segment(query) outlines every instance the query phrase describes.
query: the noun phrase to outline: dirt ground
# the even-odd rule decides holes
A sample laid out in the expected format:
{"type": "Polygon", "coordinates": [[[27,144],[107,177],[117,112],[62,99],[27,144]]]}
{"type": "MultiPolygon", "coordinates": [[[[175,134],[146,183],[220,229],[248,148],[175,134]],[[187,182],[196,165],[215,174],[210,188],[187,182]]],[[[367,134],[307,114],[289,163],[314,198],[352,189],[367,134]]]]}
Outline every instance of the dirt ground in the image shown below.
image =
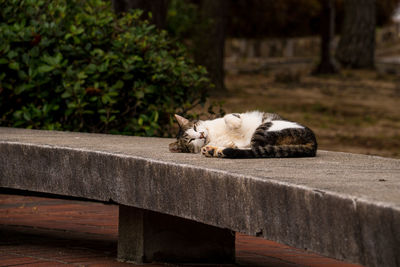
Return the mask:
{"type": "Polygon", "coordinates": [[[227,93],[212,96],[210,101],[221,101],[226,112],[242,112],[250,110],[259,110],[278,113],[289,120],[297,121],[313,129],[316,134],[320,149],[325,150],[359,153],[389,157],[400,158],[400,76],[380,73],[376,71],[357,71],[343,70],[337,75],[315,77],[309,74],[310,69],[287,69],[271,70],[256,74],[227,74],[226,79],[227,93]]]}

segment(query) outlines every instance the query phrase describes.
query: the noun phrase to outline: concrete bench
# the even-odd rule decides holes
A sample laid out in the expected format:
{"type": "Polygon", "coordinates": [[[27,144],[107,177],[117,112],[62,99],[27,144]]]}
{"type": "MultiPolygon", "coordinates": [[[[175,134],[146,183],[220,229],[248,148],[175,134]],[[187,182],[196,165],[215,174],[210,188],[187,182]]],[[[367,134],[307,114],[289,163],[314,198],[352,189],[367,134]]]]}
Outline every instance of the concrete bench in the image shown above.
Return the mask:
{"type": "Polygon", "coordinates": [[[234,262],[234,231],[257,236],[305,249],[327,256],[369,266],[400,266],[400,160],[353,154],[322,151],[314,158],[278,159],[243,159],[237,160],[205,158],[198,154],[172,154],[167,150],[171,139],[152,138],[0,128],[0,188],[24,190],[116,203],[120,205],[118,258],[138,262],[164,261],[181,262],[234,262]]]}

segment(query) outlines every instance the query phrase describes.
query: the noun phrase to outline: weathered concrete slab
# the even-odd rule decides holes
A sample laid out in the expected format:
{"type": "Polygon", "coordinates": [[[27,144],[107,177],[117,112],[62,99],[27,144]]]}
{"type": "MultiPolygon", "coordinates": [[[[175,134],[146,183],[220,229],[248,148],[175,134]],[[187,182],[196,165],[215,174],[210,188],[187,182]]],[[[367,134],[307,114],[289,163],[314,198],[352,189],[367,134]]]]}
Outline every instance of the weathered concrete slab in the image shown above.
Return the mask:
{"type": "Polygon", "coordinates": [[[199,222],[248,234],[261,236],[297,247],[304,248],[329,256],[370,266],[400,266],[400,160],[360,155],[319,151],[317,158],[283,159],[248,159],[232,160],[207,158],[194,154],[172,154],[167,150],[171,139],[149,138],[26,130],[7,128],[0,128],[0,187],[30,190],[106,201],[111,200],[121,204],[176,216],[199,222]]]}

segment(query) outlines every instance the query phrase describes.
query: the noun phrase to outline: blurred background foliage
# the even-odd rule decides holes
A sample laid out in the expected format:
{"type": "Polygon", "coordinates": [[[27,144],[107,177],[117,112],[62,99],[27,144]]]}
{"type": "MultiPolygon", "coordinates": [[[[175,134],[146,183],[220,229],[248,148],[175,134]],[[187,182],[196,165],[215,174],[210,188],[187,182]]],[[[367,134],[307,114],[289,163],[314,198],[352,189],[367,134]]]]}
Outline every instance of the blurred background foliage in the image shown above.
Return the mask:
{"type": "Polygon", "coordinates": [[[97,0],[56,0],[52,1],[34,0],[0,0],[0,125],[41,129],[117,133],[153,136],[168,134],[172,115],[176,112],[185,113],[198,104],[204,103],[207,89],[211,87],[205,68],[194,64],[188,56],[184,47],[169,37],[165,31],[160,31],[146,21],[139,19],[142,12],[137,10],[118,17],[114,13],[109,2],[97,0]]]}
{"type": "MultiPolygon", "coordinates": [[[[296,37],[318,35],[321,18],[321,11],[322,5],[320,0],[286,0],[282,1],[266,0],[231,0],[229,7],[229,16],[227,26],[227,36],[235,38],[257,38],[280,37],[296,37]]],[[[188,38],[194,33],[193,29],[202,23],[208,23],[199,20],[199,0],[170,0],[167,19],[167,30],[174,36],[181,38],[188,38]]],[[[395,9],[399,5],[399,0],[380,0],[376,2],[377,26],[380,27],[391,22],[391,17],[395,9]]],[[[336,16],[335,21],[336,25],[335,28],[338,34],[342,27],[344,12],[344,0],[335,0],[335,4],[336,16]]]]}
{"type": "MultiPolygon", "coordinates": [[[[224,0],[226,10],[212,14],[212,9],[203,8],[212,3],[205,0],[161,0],[167,5],[165,26],[162,21],[156,26],[151,24],[152,16],[148,11],[124,10],[124,0],[103,1],[99,0],[0,0],[0,126],[24,127],[28,128],[128,134],[152,136],[171,136],[173,132],[173,113],[179,113],[185,115],[199,105],[204,105],[207,99],[207,92],[224,91],[223,81],[219,86],[216,80],[223,80],[223,63],[213,70],[218,60],[223,62],[223,38],[256,38],[314,36],[320,34],[321,0],[287,0],[283,1],[263,0],[224,0]],[[218,24],[224,24],[220,32],[212,32],[216,36],[223,35],[213,54],[214,46],[204,47],[195,42],[207,41],[205,36],[218,24]],[[217,86],[212,85],[206,69],[198,64],[206,65],[211,75],[221,70],[221,76],[210,78],[217,86]],[[119,3],[122,10],[116,15],[111,4],[119,3]],[[227,17],[224,21],[214,21],[221,16],[227,17]],[[189,44],[189,51],[180,43],[189,44]]],[[[376,24],[379,28],[389,22],[398,0],[378,0],[376,4],[376,24]]],[[[335,0],[335,30],[339,33],[343,22],[345,0],[335,0]]],[[[212,104],[206,112],[216,115],[212,104]]],[[[191,116],[199,116],[193,111],[191,116]]],[[[213,11],[222,9],[216,6],[213,11]]],[[[219,115],[225,112],[220,108],[219,115]]]]}

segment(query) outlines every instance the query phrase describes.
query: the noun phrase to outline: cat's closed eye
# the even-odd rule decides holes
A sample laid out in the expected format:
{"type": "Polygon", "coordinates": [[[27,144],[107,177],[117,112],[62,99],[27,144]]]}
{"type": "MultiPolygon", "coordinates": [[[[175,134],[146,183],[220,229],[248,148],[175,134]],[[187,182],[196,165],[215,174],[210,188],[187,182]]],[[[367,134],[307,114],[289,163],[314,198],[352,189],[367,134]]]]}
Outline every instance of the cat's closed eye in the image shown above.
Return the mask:
{"type": "Polygon", "coordinates": [[[197,131],[196,125],[195,124],[193,127],[194,131],[198,132],[197,131]]]}

